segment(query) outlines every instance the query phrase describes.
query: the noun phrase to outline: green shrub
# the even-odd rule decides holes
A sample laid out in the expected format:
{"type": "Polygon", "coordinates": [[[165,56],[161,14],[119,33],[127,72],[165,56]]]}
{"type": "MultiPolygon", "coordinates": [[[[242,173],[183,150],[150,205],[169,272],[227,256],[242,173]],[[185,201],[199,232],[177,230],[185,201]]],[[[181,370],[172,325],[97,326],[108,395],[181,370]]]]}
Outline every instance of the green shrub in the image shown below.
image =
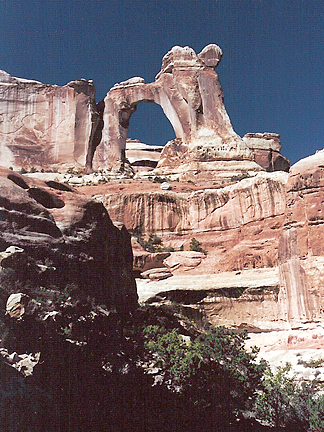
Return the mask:
{"type": "Polygon", "coordinates": [[[192,238],[190,242],[189,249],[191,251],[201,252],[207,255],[207,251],[202,248],[202,244],[197,239],[193,238],[192,238]]]}

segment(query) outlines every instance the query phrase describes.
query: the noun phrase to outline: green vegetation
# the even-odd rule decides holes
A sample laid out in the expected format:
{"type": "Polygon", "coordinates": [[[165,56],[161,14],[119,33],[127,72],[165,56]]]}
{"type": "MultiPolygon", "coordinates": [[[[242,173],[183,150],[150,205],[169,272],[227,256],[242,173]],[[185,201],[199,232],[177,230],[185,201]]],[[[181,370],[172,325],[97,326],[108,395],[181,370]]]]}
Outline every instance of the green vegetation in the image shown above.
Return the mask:
{"type": "Polygon", "coordinates": [[[202,248],[202,244],[197,239],[193,238],[192,238],[190,242],[189,249],[191,251],[201,252],[207,255],[207,251],[202,248]]]}
{"type": "Polygon", "coordinates": [[[316,368],[323,367],[324,365],[324,359],[322,358],[318,358],[320,359],[311,359],[308,361],[299,360],[298,363],[306,367],[312,368],[316,368]]]}
{"type": "Polygon", "coordinates": [[[247,352],[244,347],[245,342],[248,337],[246,333],[235,333],[223,327],[213,328],[192,341],[185,340],[176,329],[169,331],[158,326],[147,326],[143,332],[145,341],[146,355],[150,363],[157,369],[157,373],[161,378],[161,385],[165,385],[169,390],[181,394],[192,409],[206,411],[206,415],[213,415],[217,418],[222,418],[228,422],[233,421],[241,415],[244,410],[251,407],[261,383],[261,379],[265,366],[265,362],[257,363],[256,358],[258,351],[255,347],[251,352],[247,352]]]}
{"type": "Polygon", "coordinates": [[[242,170],[241,174],[235,175],[234,174],[231,178],[231,181],[236,182],[240,181],[247,178],[250,178],[251,176],[246,170],[242,170]]]}
{"type": "Polygon", "coordinates": [[[175,248],[171,247],[168,247],[163,245],[162,239],[154,233],[150,233],[148,237],[146,238],[142,235],[141,230],[137,229],[139,230],[129,230],[130,233],[136,238],[138,242],[144,249],[145,250],[152,253],[157,252],[173,252],[175,248]]]}
{"type": "MultiPolygon", "coordinates": [[[[164,432],[168,430],[192,432],[260,432],[260,421],[267,430],[292,432],[324,432],[324,397],[321,384],[315,380],[308,382],[301,381],[293,374],[290,364],[272,371],[265,361],[257,360],[258,348],[247,350],[245,346],[248,336],[247,332],[238,333],[224,327],[213,327],[206,323],[198,328],[181,314],[168,306],[140,308],[126,316],[121,316],[117,311],[98,304],[93,299],[81,294],[78,287],[71,284],[60,290],[55,286],[45,289],[34,283],[23,283],[8,269],[0,275],[0,337],[2,344],[9,352],[26,353],[41,352],[41,363],[35,366],[34,376],[24,377],[6,363],[0,360],[0,418],[1,430],[52,431],[66,430],[78,432],[93,430],[115,431],[164,432]],[[21,320],[15,321],[4,314],[6,301],[11,292],[24,292],[34,302],[21,320]]],[[[311,367],[322,367],[323,359],[304,363],[311,367]]],[[[160,238],[152,234],[151,243],[161,247],[160,238]]]]}
{"type": "Polygon", "coordinates": [[[274,372],[268,367],[264,374],[262,390],[257,397],[256,406],[256,416],[266,424],[273,427],[276,432],[281,431],[284,427],[287,431],[302,432],[310,431],[319,432],[323,431],[324,419],[323,411],[324,405],[324,398],[321,392],[322,389],[320,383],[314,380],[308,382],[299,380],[296,375],[292,373],[291,365],[288,362],[284,367],[278,367],[274,372]]]}

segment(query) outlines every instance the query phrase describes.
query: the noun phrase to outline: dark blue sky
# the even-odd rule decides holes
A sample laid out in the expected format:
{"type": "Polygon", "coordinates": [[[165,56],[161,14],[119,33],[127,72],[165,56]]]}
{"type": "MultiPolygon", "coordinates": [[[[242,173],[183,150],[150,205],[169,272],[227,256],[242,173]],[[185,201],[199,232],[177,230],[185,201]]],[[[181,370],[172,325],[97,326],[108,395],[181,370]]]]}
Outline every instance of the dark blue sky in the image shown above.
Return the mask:
{"type": "MultiPolygon", "coordinates": [[[[162,56],[174,45],[189,45],[198,52],[209,43],[217,43],[223,50],[223,60],[217,69],[224,90],[226,107],[236,131],[241,136],[248,132],[276,132],[281,135],[282,153],[294,162],[324,147],[324,88],[324,2],[320,0],[183,0],[147,1],[139,0],[41,0],[0,0],[0,68],[15,76],[39,80],[45,83],[63,85],[71,80],[79,78],[94,79],[98,101],[103,98],[113,84],[134,76],[142,76],[149,83],[160,69],[162,56]]],[[[130,136],[151,144],[162,144],[175,135],[159,107],[152,104],[139,104],[137,112],[132,116],[130,136]]]]}

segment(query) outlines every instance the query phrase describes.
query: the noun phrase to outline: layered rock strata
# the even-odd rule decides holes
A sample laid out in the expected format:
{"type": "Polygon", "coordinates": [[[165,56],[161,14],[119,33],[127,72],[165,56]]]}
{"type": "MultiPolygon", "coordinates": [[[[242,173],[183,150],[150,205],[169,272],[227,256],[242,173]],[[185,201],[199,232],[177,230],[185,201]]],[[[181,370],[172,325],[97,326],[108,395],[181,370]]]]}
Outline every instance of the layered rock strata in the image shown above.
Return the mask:
{"type": "Polygon", "coordinates": [[[67,186],[55,181],[44,182],[26,177],[5,169],[1,169],[0,184],[0,250],[4,251],[10,246],[15,246],[14,253],[2,256],[1,267],[14,269],[17,279],[23,280],[33,280],[45,287],[56,285],[61,288],[72,283],[77,285],[89,295],[111,306],[115,306],[122,310],[129,310],[136,306],[137,297],[135,283],[132,272],[133,257],[129,234],[123,225],[114,226],[106,210],[101,204],[90,199],[67,186]]]}
{"type": "Polygon", "coordinates": [[[193,295],[212,322],[239,325],[239,321],[249,327],[269,329],[307,328],[311,323],[320,325],[323,321],[324,299],[323,285],[324,275],[324,254],[322,240],[324,221],[322,204],[324,200],[324,150],[314,155],[298,162],[291,169],[289,174],[283,172],[271,173],[260,173],[254,177],[241,180],[230,186],[217,189],[207,189],[188,192],[159,191],[115,194],[100,198],[116,220],[124,222],[126,226],[135,230],[141,229],[144,234],[153,232],[161,237],[165,246],[174,248],[177,252],[170,252],[170,256],[163,261],[163,265],[171,271],[174,277],[157,283],[155,294],[167,301],[177,299],[184,306],[191,290],[202,290],[201,294],[193,295]],[[277,275],[276,283],[271,285],[263,283],[261,274],[258,286],[251,291],[248,285],[240,292],[228,297],[227,291],[220,291],[213,298],[211,286],[206,290],[202,288],[199,277],[232,272],[232,281],[253,269],[274,269],[277,275]],[[176,265],[181,249],[188,250],[192,237],[200,241],[208,256],[197,265],[189,269],[176,265]],[[177,277],[183,277],[188,274],[182,288],[176,288],[177,277]],[[175,294],[159,295],[167,291],[166,284],[175,294]],[[266,304],[268,309],[261,312],[266,304]]]}
{"type": "Polygon", "coordinates": [[[57,167],[75,167],[84,168],[91,165],[93,153],[99,139],[98,132],[100,118],[95,101],[95,89],[92,81],[87,81],[83,79],[73,81],[62,87],[54,85],[48,85],[35,81],[12,77],[4,71],[0,71],[0,164],[7,167],[11,166],[15,169],[22,168],[30,168],[43,169],[57,167]]]}
{"type": "Polygon", "coordinates": [[[127,161],[135,172],[150,171],[156,167],[160,158],[163,146],[148,145],[137,140],[127,139],[126,142],[126,151],[125,156],[127,161]]]}
{"type": "Polygon", "coordinates": [[[280,135],[273,133],[248,133],[243,137],[243,141],[246,143],[253,153],[255,162],[267,171],[269,172],[276,171],[289,171],[290,164],[289,160],[280,154],[281,148],[280,135]]]}
{"type": "Polygon", "coordinates": [[[288,161],[280,156],[280,145],[276,134],[250,134],[243,139],[235,133],[224,105],[224,96],[218,76],[214,69],[222,58],[222,51],[216,44],[209,44],[197,55],[192,48],[175,46],[163,57],[161,70],[153,83],[146,83],[142,77],[134,77],[113,86],[104,100],[96,104],[93,82],[82,79],[73,81],[64,86],[48,85],[35,81],[12,77],[4,71],[0,71],[0,163],[7,167],[42,170],[56,169],[62,172],[68,168],[76,168],[86,171],[110,170],[120,172],[130,165],[135,167],[135,171],[143,171],[157,167],[156,174],[174,174],[181,178],[186,178],[186,174],[204,180],[203,171],[227,181],[236,174],[247,172],[252,175],[264,169],[268,171],[287,169],[288,161]],[[140,146],[131,141],[128,150],[126,145],[130,119],[140,102],[153,102],[159,104],[173,127],[176,138],[165,146],[160,160],[158,155],[163,148],[140,146]],[[225,162],[227,174],[221,172],[225,162]]]}
{"type": "Polygon", "coordinates": [[[193,237],[197,238],[208,251],[208,257],[200,265],[196,271],[208,273],[271,266],[277,265],[279,234],[282,226],[285,210],[285,186],[287,179],[287,174],[282,172],[276,173],[261,173],[252,178],[245,179],[233,185],[218,189],[209,189],[180,193],[171,191],[147,192],[122,192],[105,195],[97,195],[96,198],[104,204],[112,218],[125,224],[127,228],[144,233],[155,233],[163,238],[164,245],[175,247],[176,251],[181,247],[188,250],[190,241],[193,237]]]}

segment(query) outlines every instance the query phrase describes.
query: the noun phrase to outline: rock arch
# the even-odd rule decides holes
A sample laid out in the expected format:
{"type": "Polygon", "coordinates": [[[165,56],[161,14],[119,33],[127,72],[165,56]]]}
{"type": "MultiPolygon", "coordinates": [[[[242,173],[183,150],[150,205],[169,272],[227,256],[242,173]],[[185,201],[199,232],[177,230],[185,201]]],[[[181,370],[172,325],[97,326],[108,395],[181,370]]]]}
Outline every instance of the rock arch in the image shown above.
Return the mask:
{"type": "Polygon", "coordinates": [[[105,109],[103,117],[104,124],[101,142],[96,150],[93,161],[93,168],[117,168],[123,161],[130,119],[139,102],[153,102],[159,104],[174,129],[175,135],[183,143],[188,145],[190,150],[203,147],[214,147],[212,153],[216,159],[222,159],[230,150],[231,158],[235,159],[235,155],[241,159],[252,159],[252,155],[248,147],[234,131],[224,105],[223,93],[217,74],[214,69],[220,61],[222,56],[222,51],[216,44],[209,44],[197,55],[192,48],[175,46],[163,58],[161,70],[157,75],[155,81],[151,83],[145,83],[144,78],[136,77],[114,85],[105,98],[105,109]]]}

